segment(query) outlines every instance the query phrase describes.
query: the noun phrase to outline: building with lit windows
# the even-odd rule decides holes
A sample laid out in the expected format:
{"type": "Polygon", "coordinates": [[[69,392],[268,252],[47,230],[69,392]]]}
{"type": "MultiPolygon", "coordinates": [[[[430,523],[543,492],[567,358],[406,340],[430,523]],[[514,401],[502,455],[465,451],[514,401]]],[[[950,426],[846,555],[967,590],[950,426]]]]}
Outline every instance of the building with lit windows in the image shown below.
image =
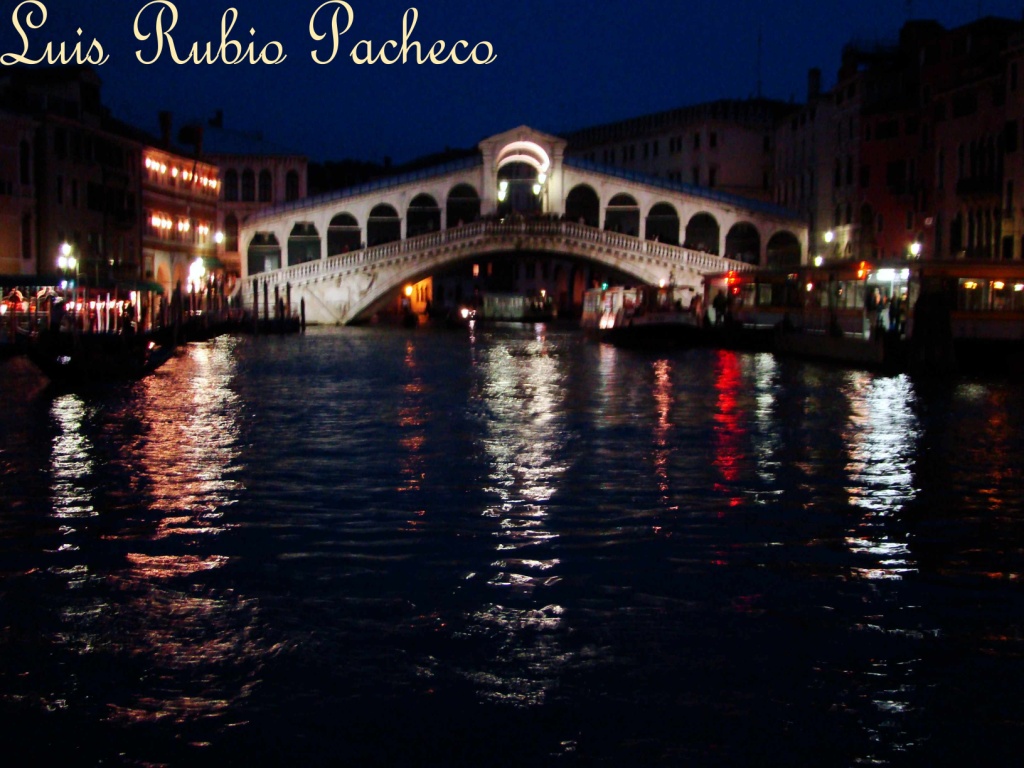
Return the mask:
{"type": "Polygon", "coordinates": [[[143,208],[142,255],[145,276],[161,284],[165,290],[188,289],[190,268],[198,258],[212,271],[219,265],[217,228],[220,183],[218,167],[181,153],[155,146],[147,146],[142,153],[142,204],[143,208]]]}

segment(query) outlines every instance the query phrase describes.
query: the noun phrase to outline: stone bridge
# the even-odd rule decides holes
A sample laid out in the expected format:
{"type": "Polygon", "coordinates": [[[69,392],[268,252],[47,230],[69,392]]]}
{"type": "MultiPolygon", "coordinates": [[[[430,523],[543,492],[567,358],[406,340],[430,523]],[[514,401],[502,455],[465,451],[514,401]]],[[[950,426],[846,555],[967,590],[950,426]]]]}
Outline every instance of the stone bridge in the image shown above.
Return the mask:
{"type": "Polygon", "coordinates": [[[563,140],[523,127],[480,142],[478,157],[328,195],[303,200],[258,213],[245,222],[240,239],[243,251],[240,299],[249,307],[264,296],[288,300],[293,310],[303,301],[309,323],[345,324],[364,318],[394,300],[402,289],[454,265],[505,256],[585,261],[649,285],[669,284],[701,291],[703,274],[770,263],[802,263],[807,249],[807,226],[793,214],[769,204],[565,158],[563,140]]]}

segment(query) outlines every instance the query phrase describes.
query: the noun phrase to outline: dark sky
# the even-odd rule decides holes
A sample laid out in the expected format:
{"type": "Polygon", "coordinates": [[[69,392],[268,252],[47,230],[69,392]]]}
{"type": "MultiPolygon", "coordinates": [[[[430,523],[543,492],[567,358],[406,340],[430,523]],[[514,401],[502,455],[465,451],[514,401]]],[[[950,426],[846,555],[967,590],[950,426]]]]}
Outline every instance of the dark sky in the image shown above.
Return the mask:
{"type": "MultiPolygon", "coordinates": [[[[147,66],[137,61],[136,50],[151,59],[155,51],[154,41],[136,41],[132,27],[146,0],[83,3],[78,0],[41,0],[49,15],[43,28],[30,33],[29,59],[44,56],[46,42],[73,44],[98,38],[110,60],[96,69],[104,80],[103,97],[115,115],[142,128],[155,129],[158,110],[172,110],[176,123],[224,112],[226,127],[262,131],[267,139],[318,160],[351,158],[378,161],[389,155],[396,163],[445,148],[474,146],[481,139],[524,123],[554,133],[718,98],[744,98],[757,94],[785,100],[806,98],[807,69],[820,66],[826,88],[833,84],[842,46],[850,40],[893,40],[907,17],[934,19],[951,28],[985,15],[1021,18],[1024,0],[783,0],[595,0],[585,3],[572,0],[348,0],[354,12],[353,26],[340,40],[338,57],[330,64],[316,65],[310,55],[316,49],[324,59],[329,49],[309,36],[310,18],[322,0],[175,0],[179,20],[172,34],[180,57],[195,43],[219,45],[222,14],[233,6],[239,15],[231,37],[258,51],[273,41],[280,42],[288,59],[279,64],[174,64],[166,47],[160,60],[147,66]],[[412,36],[426,50],[436,41],[490,42],[497,57],[493,64],[355,64],[348,55],[356,44],[369,39],[376,54],[387,40],[402,40],[402,15],[413,6],[420,16],[412,36]]],[[[0,53],[21,53],[22,46],[11,17],[18,2],[3,0],[0,21],[0,53]]],[[[154,32],[155,7],[143,13],[143,31],[154,32]]],[[[321,11],[318,32],[329,31],[328,12],[321,11]]]]}

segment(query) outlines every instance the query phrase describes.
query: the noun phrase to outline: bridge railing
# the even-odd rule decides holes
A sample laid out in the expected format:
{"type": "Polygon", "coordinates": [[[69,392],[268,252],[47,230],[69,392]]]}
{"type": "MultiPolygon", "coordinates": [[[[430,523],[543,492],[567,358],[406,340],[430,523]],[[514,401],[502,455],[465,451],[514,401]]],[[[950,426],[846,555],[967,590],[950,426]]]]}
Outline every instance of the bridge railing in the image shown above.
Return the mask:
{"type": "Polygon", "coordinates": [[[701,272],[721,271],[725,268],[738,270],[749,269],[751,265],[704,252],[601,229],[578,223],[551,219],[524,219],[518,221],[486,220],[387,243],[248,276],[243,291],[251,295],[255,281],[267,280],[274,284],[300,283],[331,275],[349,269],[383,263],[404,255],[413,255],[446,245],[486,238],[508,236],[563,237],[596,244],[667,261],[701,272]]]}

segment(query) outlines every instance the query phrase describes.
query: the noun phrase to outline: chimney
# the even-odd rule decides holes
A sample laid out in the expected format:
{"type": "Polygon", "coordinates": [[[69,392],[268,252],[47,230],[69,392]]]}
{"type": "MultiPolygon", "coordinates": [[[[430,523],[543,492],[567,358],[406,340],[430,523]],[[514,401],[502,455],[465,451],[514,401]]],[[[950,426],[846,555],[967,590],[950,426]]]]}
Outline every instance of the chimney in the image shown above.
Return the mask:
{"type": "Polygon", "coordinates": [[[223,128],[223,109],[216,109],[214,116],[209,121],[210,127],[219,128],[223,128]]]}
{"type": "Polygon", "coordinates": [[[172,112],[164,110],[159,112],[159,119],[162,145],[166,148],[170,147],[171,140],[172,120],[172,112]]]}

